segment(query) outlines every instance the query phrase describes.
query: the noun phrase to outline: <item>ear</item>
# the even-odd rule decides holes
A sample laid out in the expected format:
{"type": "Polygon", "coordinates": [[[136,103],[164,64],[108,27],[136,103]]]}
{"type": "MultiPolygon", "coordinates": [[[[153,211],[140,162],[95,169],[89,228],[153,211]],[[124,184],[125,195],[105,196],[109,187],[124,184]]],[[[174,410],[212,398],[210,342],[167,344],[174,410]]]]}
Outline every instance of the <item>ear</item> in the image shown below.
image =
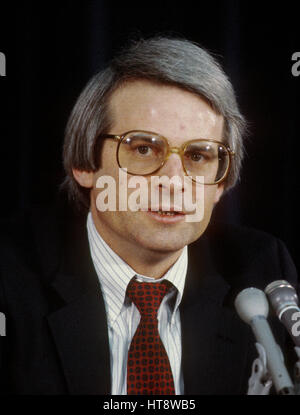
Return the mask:
{"type": "Polygon", "coordinates": [[[94,173],[92,172],[84,171],[76,169],[72,169],[73,175],[75,179],[82,187],[91,188],[93,187],[93,183],[94,173]]]}
{"type": "Polygon", "coordinates": [[[223,193],[224,189],[224,185],[223,184],[219,184],[221,185],[218,185],[218,187],[216,191],[215,196],[214,202],[215,204],[218,203],[223,193]]]}

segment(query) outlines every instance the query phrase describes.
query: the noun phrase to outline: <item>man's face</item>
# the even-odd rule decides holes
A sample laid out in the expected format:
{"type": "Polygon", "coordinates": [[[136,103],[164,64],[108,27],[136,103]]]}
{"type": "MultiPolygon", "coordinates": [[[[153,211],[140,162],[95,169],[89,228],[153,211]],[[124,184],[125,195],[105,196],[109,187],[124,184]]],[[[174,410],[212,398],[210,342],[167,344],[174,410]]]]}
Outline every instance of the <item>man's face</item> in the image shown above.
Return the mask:
{"type": "MultiPolygon", "coordinates": [[[[128,82],[114,92],[110,101],[110,109],[113,122],[109,134],[118,135],[131,130],[139,130],[155,132],[167,138],[171,147],[180,147],[185,141],[201,138],[207,138],[222,141],[223,123],[223,117],[217,114],[207,103],[198,96],[173,86],[161,85],[142,80],[128,82]]],[[[101,212],[97,209],[96,202],[97,196],[101,190],[96,188],[97,179],[104,175],[113,177],[117,184],[116,188],[118,193],[119,169],[116,158],[117,140],[104,139],[100,156],[100,167],[97,172],[88,174],[92,180],[91,199],[91,210],[96,227],[98,231],[104,239],[116,252],[120,252],[124,246],[129,247],[137,253],[153,251],[163,253],[179,252],[183,247],[199,238],[205,230],[209,222],[214,205],[219,199],[223,190],[221,185],[204,185],[204,218],[199,222],[187,222],[183,214],[175,220],[173,216],[165,216],[149,211],[111,211],[101,212]]],[[[155,173],[156,176],[179,176],[184,183],[184,173],[180,156],[172,153],[160,170],[155,173]]],[[[178,192],[183,198],[184,186],[172,186],[171,191],[171,207],[174,193],[178,192]]],[[[149,190],[151,176],[145,176],[149,184],[149,190]]],[[[134,190],[128,188],[128,197],[134,190]]],[[[193,183],[194,195],[197,184],[193,183]]],[[[128,175],[128,179],[133,176],[128,175]]]]}

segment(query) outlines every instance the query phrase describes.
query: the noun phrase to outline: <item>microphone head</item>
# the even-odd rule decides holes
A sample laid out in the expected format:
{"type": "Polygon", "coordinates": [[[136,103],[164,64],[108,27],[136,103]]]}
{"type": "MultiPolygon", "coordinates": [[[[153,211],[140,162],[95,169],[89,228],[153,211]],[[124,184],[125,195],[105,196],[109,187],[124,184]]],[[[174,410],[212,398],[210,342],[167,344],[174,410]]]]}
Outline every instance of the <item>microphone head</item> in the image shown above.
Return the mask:
{"type": "Polygon", "coordinates": [[[268,302],[266,296],[263,291],[256,288],[251,287],[243,290],[238,294],[235,300],[235,307],[238,314],[242,320],[248,324],[250,324],[254,317],[258,316],[262,316],[267,318],[268,314],[269,308],[268,302]]]}
{"type": "Polygon", "coordinates": [[[278,280],[271,283],[265,288],[265,292],[267,295],[273,308],[277,315],[280,315],[281,311],[288,307],[292,306],[293,307],[298,308],[298,299],[297,294],[293,286],[288,282],[284,280],[278,280]]]}

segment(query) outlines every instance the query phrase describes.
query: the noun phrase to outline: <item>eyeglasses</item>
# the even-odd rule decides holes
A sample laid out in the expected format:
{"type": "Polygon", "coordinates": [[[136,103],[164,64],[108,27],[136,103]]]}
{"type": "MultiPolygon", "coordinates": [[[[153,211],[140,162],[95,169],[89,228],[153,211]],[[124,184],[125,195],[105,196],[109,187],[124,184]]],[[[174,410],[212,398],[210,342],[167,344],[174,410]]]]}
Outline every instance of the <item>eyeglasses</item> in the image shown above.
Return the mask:
{"type": "Polygon", "coordinates": [[[170,147],[168,140],[164,137],[153,132],[132,130],[121,135],[102,134],[98,138],[107,138],[119,140],[116,153],[117,163],[121,169],[127,169],[127,173],[134,175],[149,175],[155,173],[161,168],[172,153],[179,154],[185,174],[191,177],[193,181],[203,183],[207,185],[212,185],[220,183],[227,177],[231,163],[231,158],[235,153],[225,144],[215,140],[209,139],[196,139],[185,142],[179,147],[170,147]]]}

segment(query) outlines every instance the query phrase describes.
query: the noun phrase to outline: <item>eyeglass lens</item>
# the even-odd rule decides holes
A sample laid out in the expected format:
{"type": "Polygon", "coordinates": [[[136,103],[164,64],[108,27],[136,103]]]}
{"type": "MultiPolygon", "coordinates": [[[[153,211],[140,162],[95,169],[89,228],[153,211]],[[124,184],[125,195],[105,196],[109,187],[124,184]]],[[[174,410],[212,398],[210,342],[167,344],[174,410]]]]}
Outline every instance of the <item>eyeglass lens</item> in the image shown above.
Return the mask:
{"type": "MultiPolygon", "coordinates": [[[[153,173],[160,168],[168,154],[168,147],[165,139],[158,135],[141,132],[132,132],[124,136],[119,146],[118,155],[119,166],[127,169],[128,173],[140,175],[145,175],[153,173]]],[[[229,155],[226,147],[219,143],[203,140],[189,142],[185,147],[182,159],[186,173],[196,181],[202,181],[204,176],[204,184],[212,184],[217,182],[223,178],[226,173],[229,162],[229,155]]]]}

